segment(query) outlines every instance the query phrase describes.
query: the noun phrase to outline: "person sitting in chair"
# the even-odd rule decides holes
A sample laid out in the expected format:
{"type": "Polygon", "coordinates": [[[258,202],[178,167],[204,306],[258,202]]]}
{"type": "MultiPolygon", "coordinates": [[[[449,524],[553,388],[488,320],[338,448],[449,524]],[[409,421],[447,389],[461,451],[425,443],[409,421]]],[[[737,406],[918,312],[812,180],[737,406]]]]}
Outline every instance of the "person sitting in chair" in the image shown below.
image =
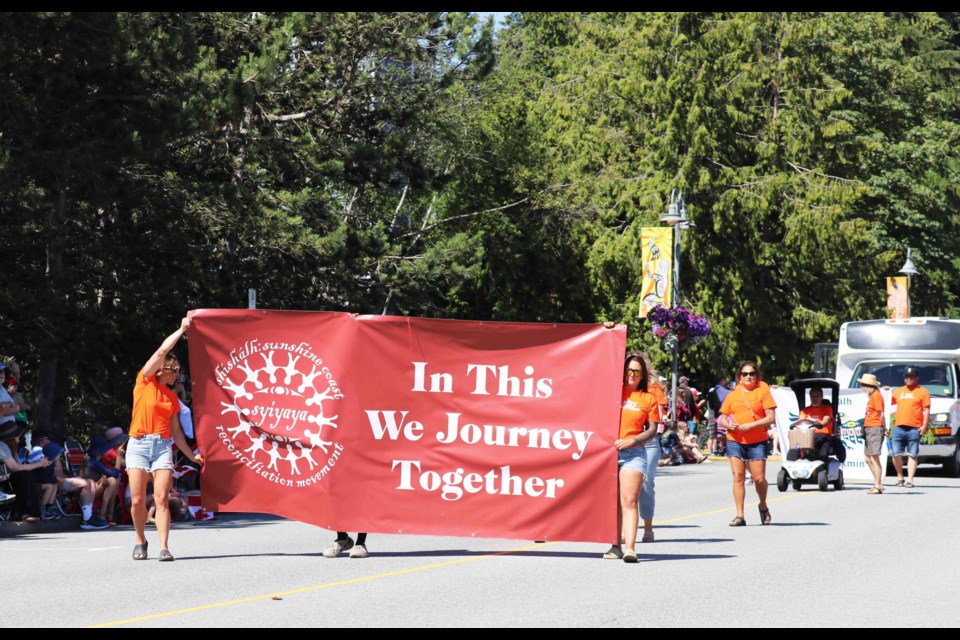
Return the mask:
{"type": "Polygon", "coordinates": [[[823,403],[823,390],[819,388],[811,388],[809,394],[811,404],[803,408],[799,415],[799,420],[808,420],[818,425],[815,431],[814,442],[814,447],[817,457],[826,462],[833,448],[833,410],[831,406],[823,403]]]}
{"type": "Polygon", "coordinates": [[[665,431],[661,438],[661,450],[662,454],[658,462],[658,466],[678,465],[683,463],[681,451],[681,440],[677,430],[677,423],[672,421],[665,422],[665,431]]]}

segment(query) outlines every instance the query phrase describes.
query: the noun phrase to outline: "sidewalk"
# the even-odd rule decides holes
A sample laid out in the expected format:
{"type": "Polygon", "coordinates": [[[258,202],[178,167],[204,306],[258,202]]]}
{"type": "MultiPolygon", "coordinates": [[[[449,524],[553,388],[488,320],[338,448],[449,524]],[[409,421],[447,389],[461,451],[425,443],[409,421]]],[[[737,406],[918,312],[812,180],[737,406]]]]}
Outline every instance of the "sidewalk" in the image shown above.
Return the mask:
{"type": "Polygon", "coordinates": [[[35,523],[29,523],[17,521],[0,521],[0,538],[14,537],[20,535],[51,533],[76,530],[80,529],[81,517],[64,517],[56,520],[42,520],[35,523]]]}

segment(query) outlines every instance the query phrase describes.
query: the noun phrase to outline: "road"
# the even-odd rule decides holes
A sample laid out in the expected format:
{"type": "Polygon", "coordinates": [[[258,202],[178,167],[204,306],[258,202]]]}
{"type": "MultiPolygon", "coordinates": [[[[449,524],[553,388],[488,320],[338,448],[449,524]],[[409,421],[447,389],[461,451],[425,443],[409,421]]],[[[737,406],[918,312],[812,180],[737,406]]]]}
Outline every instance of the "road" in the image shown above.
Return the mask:
{"type": "MultiPolygon", "coordinates": [[[[935,467],[922,467],[914,489],[895,489],[889,479],[883,496],[866,495],[867,485],[848,484],[846,491],[820,493],[814,486],[781,494],[772,485],[769,504],[774,524],[760,527],[755,493],[748,487],[747,528],[726,526],[733,515],[730,475],[726,462],[659,469],[656,543],[639,545],[639,564],[599,559],[606,546],[598,544],[371,534],[369,559],[325,558],[320,554],[334,536],[326,530],[270,516],[224,513],[216,523],[175,524],[170,543],[178,561],[159,564],[157,534],[150,530],[150,561],[132,562],[133,531],[127,527],[0,539],[6,602],[5,626],[12,627],[615,627],[957,627],[960,613],[952,607],[954,581],[960,573],[960,480],[940,477],[935,467]]],[[[773,482],[779,464],[771,461],[767,478],[773,482]]]]}

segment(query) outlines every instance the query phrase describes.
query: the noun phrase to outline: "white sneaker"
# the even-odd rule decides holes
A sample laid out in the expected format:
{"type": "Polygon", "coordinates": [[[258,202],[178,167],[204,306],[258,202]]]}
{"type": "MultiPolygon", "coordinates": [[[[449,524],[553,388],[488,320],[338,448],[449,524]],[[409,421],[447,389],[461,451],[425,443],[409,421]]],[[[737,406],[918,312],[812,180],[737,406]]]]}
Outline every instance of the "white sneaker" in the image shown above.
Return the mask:
{"type": "Polygon", "coordinates": [[[16,495],[14,494],[8,494],[0,490],[0,504],[10,501],[15,499],[16,495]]]}
{"type": "Polygon", "coordinates": [[[754,485],[754,481],[752,477],[747,477],[745,480],[745,485],[750,486],[750,485],[754,485]]]}
{"type": "Polygon", "coordinates": [[[354,540],[348,536],[346,539],[341,539],[335,540],[331,546],[324,550],[322,554],[324,557],[331,558],[336,557],[341,553],[354,547],[354,540]]]}
{"type": "Polygon", "coordinates": [[[369,554],[364,544],[358,544],[352,548],[348,554],[350,558],[367,558],[369,554]]]}

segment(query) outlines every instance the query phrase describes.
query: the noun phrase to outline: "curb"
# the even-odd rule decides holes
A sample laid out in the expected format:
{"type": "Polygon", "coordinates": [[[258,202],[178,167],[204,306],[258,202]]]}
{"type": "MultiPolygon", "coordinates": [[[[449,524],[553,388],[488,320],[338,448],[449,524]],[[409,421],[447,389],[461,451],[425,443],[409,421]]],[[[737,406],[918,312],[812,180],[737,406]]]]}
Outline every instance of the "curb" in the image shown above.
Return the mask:
{"type": "Polygon", "coordinates": [[[81,518],[68,516],[55,520],[42,520],[35,523],[31,523],[16,521],[0,521],[0,538],[6,538],[21,535],[52,533],[76,530],[80,530],[81,518]]]}

